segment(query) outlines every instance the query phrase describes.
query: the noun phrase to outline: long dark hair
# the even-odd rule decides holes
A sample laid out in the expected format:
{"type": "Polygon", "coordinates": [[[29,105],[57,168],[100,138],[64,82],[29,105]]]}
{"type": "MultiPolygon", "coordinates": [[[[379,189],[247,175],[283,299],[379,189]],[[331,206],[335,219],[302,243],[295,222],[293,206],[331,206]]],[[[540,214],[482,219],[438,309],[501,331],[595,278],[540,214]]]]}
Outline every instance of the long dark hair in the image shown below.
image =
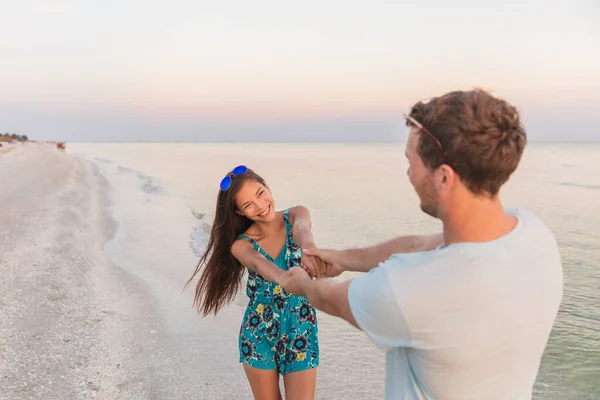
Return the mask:
{"type": "Polygon", "coordinates": [[[249,168],[245,174],[233,176],[230,188],[225,191],[220,190],[218,196],[214,222],[212,226],[210,238],[206,249],[199,261],[192,276],[188,281],[186,287],[202,269],[195,291],[194,306],[205,316],[212,313],[216,315],[221,308],[232,301],[240,287],[245,267],[231,254],[231,248],[238,235],[244,232],[252,225],[253,221],[245,216],[236,213],[237,207],[235,197],[245,181],[255,181],[266,186],[265,180],[249,168]]]}

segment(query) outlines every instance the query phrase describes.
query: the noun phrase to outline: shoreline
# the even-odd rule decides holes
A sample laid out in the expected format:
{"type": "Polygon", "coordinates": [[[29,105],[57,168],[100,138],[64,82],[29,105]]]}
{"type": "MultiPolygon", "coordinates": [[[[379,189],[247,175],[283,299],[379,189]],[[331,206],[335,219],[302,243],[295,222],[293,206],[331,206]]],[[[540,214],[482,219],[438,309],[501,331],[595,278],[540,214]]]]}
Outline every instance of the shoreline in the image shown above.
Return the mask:
{"type": "Polygon", "coordinates": [[[0,379],[0,399],[59,398],[72,399],[153,397],[147,380],[155,378],[139,354],[157,344],[150,334],[149,319],[138,317],[154,313],[142,301],[146,296],[144,288],[114,267],[103,253],[103,248],[117,231],[115,223],[108,214],[106,196],[108,184],[93,164],[45,145],[28,145],[20,150],[21,157],[1,157],[0,162],[0,187],[8,189],[0,194],[0,207],[4,211],[0,217],[0,266],[4,278],[0,284],[0,318],[3,322],[0,334],[0,369],[6,371],[0,379]]]}

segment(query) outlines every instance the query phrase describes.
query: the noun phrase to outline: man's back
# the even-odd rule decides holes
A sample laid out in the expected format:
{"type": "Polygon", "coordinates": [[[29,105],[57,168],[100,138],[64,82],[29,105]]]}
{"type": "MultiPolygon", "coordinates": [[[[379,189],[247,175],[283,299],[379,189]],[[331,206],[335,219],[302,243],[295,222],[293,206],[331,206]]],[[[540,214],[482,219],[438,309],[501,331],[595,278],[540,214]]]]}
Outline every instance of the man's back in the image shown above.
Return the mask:
{"type": "Polygon", "coordinates": [[[356,279],[350,286],[349,298],[353,314],[358,324],[376,344],[386,349],[386,397],[399,399],[529,399],[540,361],[562,298],[562,268],[557,246],[552,234],[544,224],[531,213],[520,210],[512,212],[518,219],[518,224],[509,234],[495,241],[483,243],[460,243],[429,252],[394,256],[367,275],[356,279]]]}

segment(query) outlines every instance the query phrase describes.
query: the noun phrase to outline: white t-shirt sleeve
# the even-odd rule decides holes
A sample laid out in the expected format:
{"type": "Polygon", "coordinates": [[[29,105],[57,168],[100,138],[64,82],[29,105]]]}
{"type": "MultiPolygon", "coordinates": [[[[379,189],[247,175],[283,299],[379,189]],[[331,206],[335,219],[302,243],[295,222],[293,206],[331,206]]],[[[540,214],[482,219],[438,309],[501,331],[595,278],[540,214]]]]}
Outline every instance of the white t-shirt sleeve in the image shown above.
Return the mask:
{"type": "Polygon", "coordinates": [[[351,311],[358,325],[377,346],[385,350],[397,347],[409,347],[411,341],[409,329],[399,306],[395,295],[390,285],[390,281],[386,270],[380,266],[373,269],[367,274],[355,278],[350,284],[348,295],[351,311]]]}

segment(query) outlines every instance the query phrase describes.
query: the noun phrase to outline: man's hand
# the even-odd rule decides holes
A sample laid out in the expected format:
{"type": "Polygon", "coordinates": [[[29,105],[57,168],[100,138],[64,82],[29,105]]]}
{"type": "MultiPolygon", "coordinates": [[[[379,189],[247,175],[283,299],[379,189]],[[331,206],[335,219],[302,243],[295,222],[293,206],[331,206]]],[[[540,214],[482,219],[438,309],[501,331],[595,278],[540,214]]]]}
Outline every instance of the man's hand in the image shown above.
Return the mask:
{"type": "Polygon", "coordinates": [[[312,277],[320,278],[322,274],[322,266],[323,262],[318,258],[314,256],[307,255],[303,249],[300,265],[308,274],[312,277]]]}
{"type": "Polygon", "coordinates": [[[311,269],[310,274],[319,278],[330,278],[338,276],[344,271],[344,269],[340,262],[338,262],[342,259],[340,252],[335,250],[319,249],[303,249],[303,256],[305,255],[316,258],[320,261],[316,263],[316,268],[313,273],[311,269]]]}
{"type": "Polygon", "coordinates": [[[306,296],[306,286],[311,284],[312,280],[308,273],[302,268],[298,267],[293,267],[285,272],[283,276],[280,281],[280,285],[284,288],[286,292],[296,295],[301,296],[306,296]]]}
{"type": "Polygon", "coordinates": [[[301,264],[302,268],[313,278],[317,278],[318,279],[327,277],[327,272],[330,267],[328,264],[316,256],[310,255],[303,253],[301,264]]]}

